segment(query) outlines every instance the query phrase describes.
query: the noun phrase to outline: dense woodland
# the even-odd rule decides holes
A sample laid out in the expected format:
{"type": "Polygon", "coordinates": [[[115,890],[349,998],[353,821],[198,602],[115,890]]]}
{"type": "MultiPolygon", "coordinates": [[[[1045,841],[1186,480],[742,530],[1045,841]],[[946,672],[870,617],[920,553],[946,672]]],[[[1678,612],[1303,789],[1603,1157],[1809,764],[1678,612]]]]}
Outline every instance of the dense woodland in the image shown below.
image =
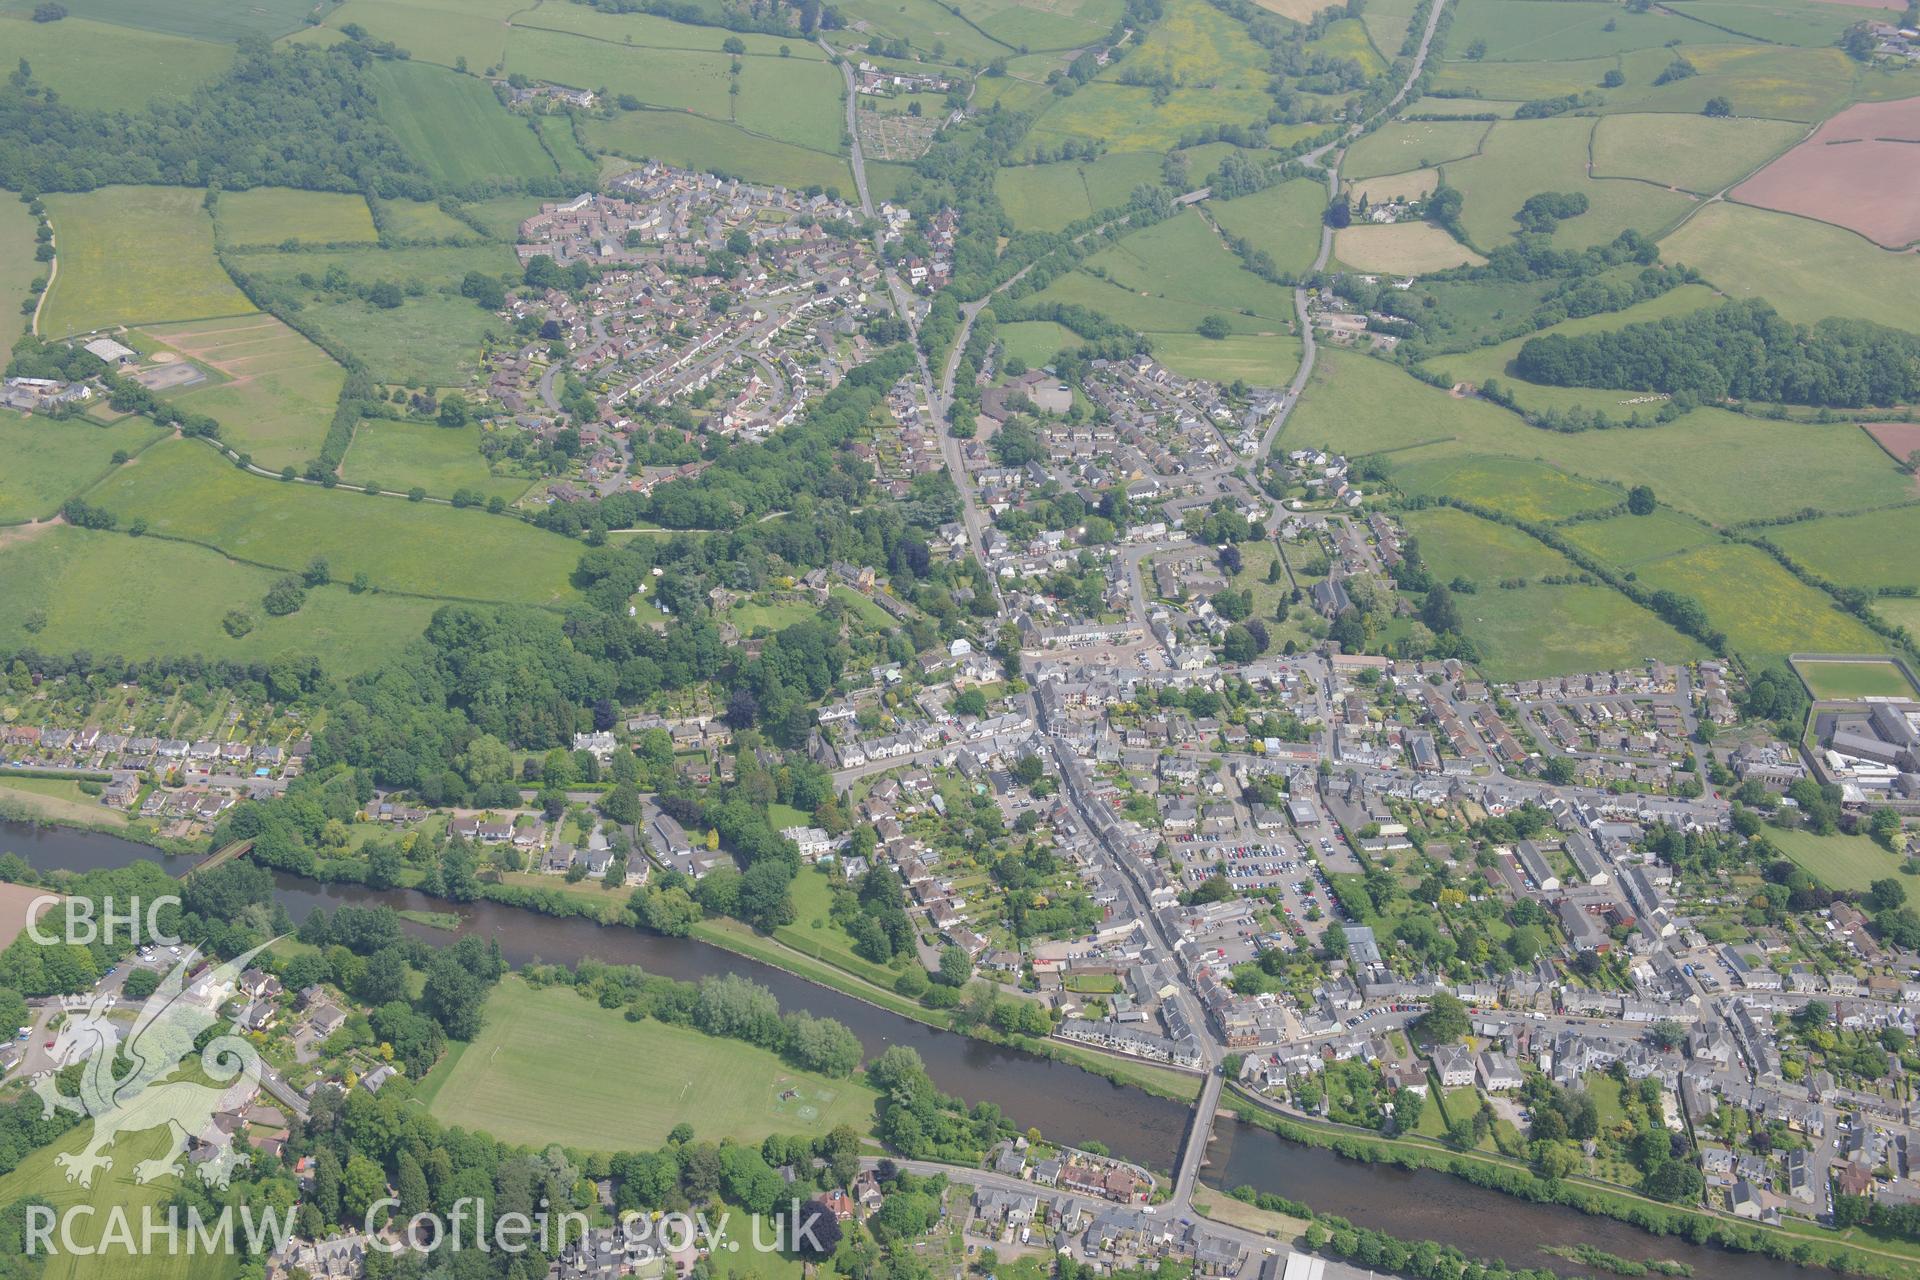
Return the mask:
{"type": "Polygon", "coordinates": [[[1920,393],[1920,339],[1897,330],[1857,319],[1829,318],[1811,327],[1787,322],[1762,300],[1728,302],[1717,309],[1573,337],[1555,334],[1530,339],[1519,350],[1514,371],[1529,381],[1545,385],[1645,389],[1710,401],[1728,398],[1839,407],[1901,404],[1920,393]]]}
{"type": "Polygon", "coordinates": [[[236,189],[261,185],[337,191],[372,191],[383,197],[433,198],[433,184],[408,158],[380,116],[364,70],[374,55],[352,41],[326,50],[302,46],[275,48],[259,37],[242,38],[234,65],[222,79],[184,99],[161,99],[135,113],[80,110],[58,100],[58,94],[34,81],[25,58],[0,93],[0,186],[27,191],[83,191],[110,184],[157,184],[236,189]]]}

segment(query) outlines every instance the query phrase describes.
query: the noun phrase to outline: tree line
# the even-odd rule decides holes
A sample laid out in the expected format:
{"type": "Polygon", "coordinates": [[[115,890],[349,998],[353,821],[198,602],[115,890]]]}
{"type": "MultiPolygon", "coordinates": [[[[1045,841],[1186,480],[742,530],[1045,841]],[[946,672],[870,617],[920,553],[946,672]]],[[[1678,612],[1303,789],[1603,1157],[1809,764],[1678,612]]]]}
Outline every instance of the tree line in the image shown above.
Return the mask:
{"type": "Polygon", "coordinates": [[[1761,299],[1731,301],[1716,309],[1577,336],[1551,334],[1526,341],[1514,362],[1519,376],[1541,385],[1645,389],[1715,401],[1729,398],[1840,407],[1898,404],[1920,394],[1920,338],[1864,320],[1831,317],[1811,326],[1789,323],[1761,299]]]}

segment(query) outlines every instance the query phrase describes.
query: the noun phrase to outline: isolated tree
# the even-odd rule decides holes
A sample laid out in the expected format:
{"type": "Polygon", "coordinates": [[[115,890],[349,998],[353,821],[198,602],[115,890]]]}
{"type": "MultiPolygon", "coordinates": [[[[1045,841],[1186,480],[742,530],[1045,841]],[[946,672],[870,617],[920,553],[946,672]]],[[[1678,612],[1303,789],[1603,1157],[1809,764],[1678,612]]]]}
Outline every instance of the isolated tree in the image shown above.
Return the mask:
{"type": "Polygon", "coordinates": [[[1641,516],[1650,514],[1655,510],[1657,503],[1655,494],[1651,486],[1637,485],[1630,490],[1627,502],[1629,513],[1641,516]]]}

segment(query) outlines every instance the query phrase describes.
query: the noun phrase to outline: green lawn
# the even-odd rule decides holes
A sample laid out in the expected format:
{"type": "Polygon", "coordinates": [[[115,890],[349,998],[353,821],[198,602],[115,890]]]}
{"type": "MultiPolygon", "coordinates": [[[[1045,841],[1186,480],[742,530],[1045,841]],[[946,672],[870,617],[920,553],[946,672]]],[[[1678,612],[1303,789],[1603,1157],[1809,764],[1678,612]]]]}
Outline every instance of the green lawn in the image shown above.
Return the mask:
{"type": "Polygon", "coordinates": [[[1310,270],[1320,247],[1321,216],[1327,201],[1326,188],[1318,181],[1299,178],[1253,194],[1226,201],[1209,201],[1205,209],[1225,231],[1249,243],[1253,248],[1266,252],[1280,271],[1298,275],[1310,270]]]}
{"type": "Polygon", "coordinates": [[[795,600],[757,601],[734,605],[726,616],[744,634],[750,634],[761,627],[773,632],[818,616],[818,609],[810,603],[795,600]]]}
{"type": "Polygon", "coordinates": [[[290,42],[332,42],[342,38],[337,31],[351,22],[363,26],[375,37],[391,40],[410,51],[414,62],[450,67],[464,57],[476,76],[501,63],[510,31],[508,18],[529,8],[524,0],[347,0],[327,8],[323,16],[324,26],[297,33],[290,42]]]}
{"type": "Polygon", "coordinates": [[[852,193],[853,177],[849,162],[837,155],[757,136],[723,122],[681,112],[654,110],[616,113],[611,119],[587,121],[584,131],[588,145],[596,150],[635,160],[650,159],[669,164],[709,170],[750,180],[803,187],[815,185],[852,193]]]}
{"type": "Polygon", "coordinates": [[[373,243],[378,237],[365,199],[362,195],[275,188],[260,188],[222,194],[215,210],[215,229],[221,243],[234,246],[276,246],[290,240],[307,246],[334,243],[373,243]]]}
{"type": "Polygon", "coordinates": [[[1787,551],[1797,562],[1830,581],[1846,585],[1871,587],[1920,586],[1920,561],[1914,550],[1920,543],[1920,505],[1889,510],[1817,520],[1764,531],[1769,539],[1787,551]]]}
{"type": "Polygon", "coordinates": [[[309,592],[304,606],[291,616],[273,617],[261,605],[280,573],[234,562],[211,550],[168,540],[63,527],[0,535],[0,582],[4,582],[8,607],[0,612],[0,646],[66,652],[82,649],[139,660],[199,654],[215,659],[270,662],[282,657],[318,656],[329,672],[343,677],[380,664],[420,636],[437,605],[436,601],[377,593],[355,595],[340,584],[309,592]],[[252,615],[252,631],[237,640],[221,625],[228,611],[237,609],[252,615]],[[43,628],[29,632],[26,619],[35,609],[45,616],[43,628]]]}
{"type": "Polygon", "coordinates": [[[1061,350],[1083,346],[1084,340],[1066,327],[1050,321],[1025,321],[999,325],[996,333],[1008,356],[1022,358],[1030,367],[1037,368],[1050,363],[1061,350]]]}
{"type": "Polygon", "coordinates": [[[955,7],[981,29],[1005,44],[1040,49],[1068,49],[1100,39],[1122,15],[1125,7],[1113,0],[974,0],[964,0],[955,7]]]}
{"type": "MultiPolygon", "coordinates": [[[[1091,82],[1065,98],[1047,94],[1034,109],[1041,111],[1028,142],[1053,147],[1066,140],[1102,142],[1115,153],[1165,151],[1178,147],[1198,130],[1222,124],[1245,126],[1248,121],[1262,118],[1272,101],[1262,87],[1265,77],[1245,73],[1210,88],[1178,88],[1171,90],[1165,102],[1156,105],[1152,88],[1102,79],[1091,82]]],[[[1131,56],[1123,65],[1135,64],[1131,56]]]]}
{"type": "MultiPolygon", "coordinates": [[[[130,821],[125,813],[102,805],[99,799],[80,790],[79,781],[71,779],[0,776],[0,811],[27,811],[48,821],[83,826],[95,825],[116,828],[125,827],[130,821]]],[[[0,564],[4,564],[4,556],[0,554],[0,564]]]]}
{"type": "Polygon", "coordinates": [[[380,61],[371,66],[370,75],[383,120],[388,124],[409,156],[443,189],[455,189],[494,178],[552,178],[557,170],[525,119],[506,111],[483,80],[411,61],[380,61]]]}
{"type": "Polygon", "coordinates": [[[1461,575],[1479,584],[1483,592],[1491,590],[1499,579],[1534,578],[1567,572],[1570,564],[1557,552],[1520,531],[1450,508],[1434,508],[1408,513],[1404,522],[1408,531],[1419,540],[1421,555],[1436,577],[1444,582],[1461,575]]]}
{"type": "Polygon", "coordinates": [[[135,453],[157,439],[161,432],[146,420],[128,419],[103,428],[80,419],[57,422],[41,417],[24,418],[9,412],[0,415],[0,525],[50,518],[69,499],[112,469],[112,456],[117,452],[135,453]]]}
{"type": "Polygon", "coordinates": [[[1854,662],[1800,660],[1793,664],[1816,699],[1841,700],[1875,697],[1914,697],[1919,694],[1894,663],[1886,660],[1854,662]]]}
{"type": "MultiPolygon", "coordinates": [[[[890,990],[897,975],[891,968],[868,961],[854,952],[852,939],[829,915],[832,899],[828,872],[817,868],[803,868],[792,884],[796,915],[793,923],[774,929],[775,939],[799,951],[890,990]]],[[[785,806],[771,806],[769,816],[777,831],[789,825],[811,825],[811,817],[793,810],[781,814],[773,811],[785,806]]]]}
{"type": "Polygon", "coordinates": [[[1674,590],[1700,601],[1713,625],[1727,634],[1730,648],[1752,662],[1795,652],[1873,652],[1885,645],[1853,617],[1839,611],[1823,594],[1803,584],[1761,551],[1741,545],[1715,544],[1652,563],[1639,570],[1639,579],[1648,586],[1674,590]]]}
{"type": "Polygon", "coordinates": [[[109,186],[89,193],[48,195],[44,200],[58,241],[59,269],[41,317],[41,332],[53,338],[112,325],[150,323],[252,313],[256,308],[235,286],[213,255],[213,223],[202,207],[203,192],[183,188],[109,186]]]}
{"type": "Polygon", "coordinates": [[[213,416],[221,425],[221,438],[239,452],[250,454],[256,464],[275,470],[287,465],[300,467],[319,453],[345,381],[345,372],[327,353],[272,315],[256,314],[238,318],[149,327],[143,332],[213,371],[208,382],[166,394],[184,409],[213,416]]]}
{"type": "Polygon", "coordinates": [[[165,441],[91,491],[88,499],[117,513],[123,528],[139,517],[156,533],[190,540],[275,568],[301,570],[315,555],[326,558],[336,579],[345,580],[364,570],[377,588],[455,598],[516,603],[562,603],[574,597],[568,581],[581,553],[580,545],[508,517],[266,479],[241,473],[198,441],[165,441]]]}
{"type": "Polygon", "coordinates": [[[1841,891],[1865,892],[1873,880],[1897,875],[1900,861],[1894,854],[1867,837],[1842,835],[1822,836],[1807,830],[1784,830],[1768,827],[1762,834],[1791,860],[1828,887],[1841,891]]]}
{"type": "Polygon", "coordinates": [[[62,102],[85,110],[136,111],[158,98],[179,99],[222,75],[233,61],[233,47],[75,17],[56,23],[35,23],[18,15],[13,4],[0,4],[0,47],[30,63],[35,81],[55,91],[62,102]]]}
{"type": "Polygon", "coordinates": [[[536,990],[509,976],[487,1000],[485,1025],[478,1038],[437,1066],[421,1088],[432,1113],[445,1123],[480,1129],[505,1140],[538,1147],[557,1142],[580,1150],[605,1152],[658,1147],[676,1124],[688,1123],[706,1140],[729,1138],[755,1144],[771,1133],[821,1135],[842,1122],[866,1130],[877,1095],[855,1080],[833,1080],[794,1070],[766,1050],[651,1019],[637,1023],[588,1002],[568,987],[536,990]]]}
{"type": "Polygon", "coordinates": [[[446,497],[463,488],[515,501],[532,486],[526,477],[494,476],[479,450],[480,428],[476,426],[454,429],[425,424],[369,420],[361,423],[342,464],[342,478],[352,484],[374,484],[391,491],[405,491],[422,486],[431,496],[446,497]]]}

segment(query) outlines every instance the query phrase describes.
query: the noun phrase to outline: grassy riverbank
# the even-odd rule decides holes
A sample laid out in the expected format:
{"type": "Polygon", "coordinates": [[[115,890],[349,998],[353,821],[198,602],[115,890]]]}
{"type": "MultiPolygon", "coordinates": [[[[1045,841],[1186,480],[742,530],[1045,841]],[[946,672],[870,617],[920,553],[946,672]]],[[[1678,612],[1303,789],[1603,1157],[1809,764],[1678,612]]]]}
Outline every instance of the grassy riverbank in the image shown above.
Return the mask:
{"type": "MultiPolygon", "coordinates": [[[[712,917],[694,926],[692,936],[704,942],[764,963],[898,1015],[945,1030],[956,1030],[949,1012],[925,1008],[917,1002],[842,969],[828,961],[804,954],[774,939],[758,934],[739,921],[712,917]]],[[[1075,1065],[1109,1080],[1177,1101],[1191,1103],[1198,1097],[1203,1083],[1201,1076],[1148,1062],[1114,1056],[1056,1040],[1020,1036],[1006,1037],[969,1031],[976,1038],[1013,1047],[1075,1065]]]]}

